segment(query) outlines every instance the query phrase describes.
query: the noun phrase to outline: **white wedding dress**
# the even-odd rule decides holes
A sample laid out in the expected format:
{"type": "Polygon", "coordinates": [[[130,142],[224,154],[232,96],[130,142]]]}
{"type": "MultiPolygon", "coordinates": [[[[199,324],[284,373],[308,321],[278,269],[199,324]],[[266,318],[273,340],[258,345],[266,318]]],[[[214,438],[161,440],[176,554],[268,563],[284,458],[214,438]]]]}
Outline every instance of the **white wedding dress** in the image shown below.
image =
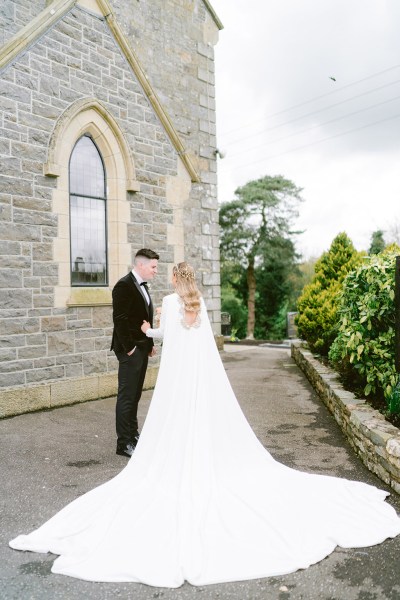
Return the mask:
{"type": "Polygon", "coordinates": [[[240,409],[219,357],[203,300],[199,322],[190,327],[184,326],[182,304],[177,294],[170,294],[163,301],[160,329],[148,332],[154,337],[164,337],[161,365],[152,401],[135,453],[121,473],[109,481],[73,501],[38,529],[27,535],[21,535],[10,542],[12,548],[60,555],[53,564],[52,572],[92,581],[140,582],[153,586],[177,588],[187,581],[194,585],[200,585],[281,575],[306,567],[326,557],[337,545],[348,548],[374,545],[400,533],[400,519],[393,508],[383,501],[388,493],[363,483],[296,471],[276,462],[259,442],[240,409]]]}

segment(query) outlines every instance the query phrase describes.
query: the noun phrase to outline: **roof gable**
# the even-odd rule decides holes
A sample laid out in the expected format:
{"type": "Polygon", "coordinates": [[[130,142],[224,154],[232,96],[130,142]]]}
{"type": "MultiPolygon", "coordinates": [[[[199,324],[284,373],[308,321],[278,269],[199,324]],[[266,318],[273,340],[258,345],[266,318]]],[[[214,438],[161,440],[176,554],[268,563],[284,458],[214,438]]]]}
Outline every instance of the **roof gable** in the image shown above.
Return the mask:
{"type": "Polygon", "coordinates": [[[42,35],[53,25],[62,18],[77,4],[81,4],[86,8],[95,6],[106,21],[123,55],[129,64],[160,121],[177,153],[189,174],[193,182],[199,182],[200,178],[192,162],[180,137],[171,120],[150,83],[146,74],[127,39],[116,20],[110,4],[107,0],[59,0],[54,0],[47,8],[9,40],[0,50],[0,72],[6,68],[25,51],[35,44],[42,35]]]}

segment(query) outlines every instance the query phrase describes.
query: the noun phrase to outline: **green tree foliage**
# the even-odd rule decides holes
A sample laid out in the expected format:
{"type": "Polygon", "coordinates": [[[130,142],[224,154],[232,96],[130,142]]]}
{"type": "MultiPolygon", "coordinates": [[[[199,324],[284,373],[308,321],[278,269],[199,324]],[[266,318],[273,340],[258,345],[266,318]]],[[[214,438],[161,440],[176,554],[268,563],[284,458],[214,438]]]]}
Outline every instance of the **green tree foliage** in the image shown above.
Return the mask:
{"type": "Polygon", "coordinates": [[[378,230],[374,232],[373,233],[371,239],[371,244],[369,250],[369,254],[372,255],[378,254],[382,252],[383,251],[385,247],[385,243],[382,230],[378,230]]]}
{"type": "Polygon", "coordinates": [[[286,336],[287,322],[287,312],[295,310],[296,300],[294,293],[296,284],[301,277],[297,262],[298,257],[292,240],[285,238],[278,237],[270,240],[266,245],[262,263],[256,269],[257,290],[256,303],[255,337],[263,339],[281,339],[286,336]]]}
{"type": "Polygon", "coordinates": [[[220,210],[221,244],[221,253],[222,265],[226,262],[240,265],[246,273],[247,303],[248,318],[246,334],[248,338],[254,338],[257,284],[256,280],[256,267],[262,263],[268,246],[272,239],[283,238],[289,238],[294,233],[290,230],[293,220],[297,215],[297,206],[300,199],[300,189],[296,187],[294,183],[279,176],[272,177],[266,176],[257,180],[251,181],[236,190],[234,200],[221,205],[220,210]]]}
{"type": "Polygon", "coordinates": [[[247,329],[247,304],[243,296],[243,289],[245,286],[245,270],[238,264],[233,264],[224,260],[221,270],[221,310],[230,314],[231,318],[231,330],[235,332],[236,336],[240,338],[245,338],[247,329]]]}
{"type": "Polygon", "coordinates": [[[329,357],[336,369],[344,375],[357,388],[367,396],[371,395],[381,399],[385,398],[390,412],[394,412],[400,409],[393,404],[393,389],[397,381],[394,352],[395,332],[395,307],[394,303],[395,257],[399,250],[395,248],[378,255],[367,258],[357,270],[349,273],[344,281],[339,310],[340,320],[339,332],[330,350],[329,357]]]}
{"type": "Polygon", "coordinates": [[[356,251],[346,233],[340,233],[333,241],[329,250],[322,255],[315,265],[315,274],[311,283],[305,287],[298,301],[298,314],[296,321],[298,328],[299,336],[307,341],[311,349],[323,355],[327,355],[330,347],[336,336],[338,327],[338,297],[341,291],[342,283],[347,274],[358,266],[362,255],[356,251]]]}

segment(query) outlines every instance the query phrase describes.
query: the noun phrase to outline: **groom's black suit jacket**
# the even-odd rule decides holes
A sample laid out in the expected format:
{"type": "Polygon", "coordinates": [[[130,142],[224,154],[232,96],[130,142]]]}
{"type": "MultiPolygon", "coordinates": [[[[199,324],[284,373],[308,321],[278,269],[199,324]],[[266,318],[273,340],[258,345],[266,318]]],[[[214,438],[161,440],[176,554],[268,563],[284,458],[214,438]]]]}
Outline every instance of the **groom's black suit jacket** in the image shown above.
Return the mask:
{"type": "Polygon", "coordinates": [[[137,346],[145,348],[150,352],[154,344],[153,339],[146,336],[141,330],[141,326],[144,320],[149,321],[152,327],[153,313],[153,306],[151,301],[149,306],[141,291],[141,287],[131,272],[119,280],[114,287],[112,292],[113,302],[113,317],[114,327],[111,347],[116,353],[125,352],[127,353],[137,346]]]}

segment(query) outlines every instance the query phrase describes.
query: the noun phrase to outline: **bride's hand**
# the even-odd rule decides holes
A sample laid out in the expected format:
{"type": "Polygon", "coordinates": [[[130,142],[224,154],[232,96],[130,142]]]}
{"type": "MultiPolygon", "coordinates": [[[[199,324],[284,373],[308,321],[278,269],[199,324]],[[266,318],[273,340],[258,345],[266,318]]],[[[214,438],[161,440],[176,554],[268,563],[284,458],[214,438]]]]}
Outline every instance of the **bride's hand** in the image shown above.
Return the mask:
{"type": "Polygon", "coordinates": [[[149,328],[150,328],[150,323],[144,320],[142,326],[141,324],[141,329],[143,333],[146,333],[149,328]]]}

